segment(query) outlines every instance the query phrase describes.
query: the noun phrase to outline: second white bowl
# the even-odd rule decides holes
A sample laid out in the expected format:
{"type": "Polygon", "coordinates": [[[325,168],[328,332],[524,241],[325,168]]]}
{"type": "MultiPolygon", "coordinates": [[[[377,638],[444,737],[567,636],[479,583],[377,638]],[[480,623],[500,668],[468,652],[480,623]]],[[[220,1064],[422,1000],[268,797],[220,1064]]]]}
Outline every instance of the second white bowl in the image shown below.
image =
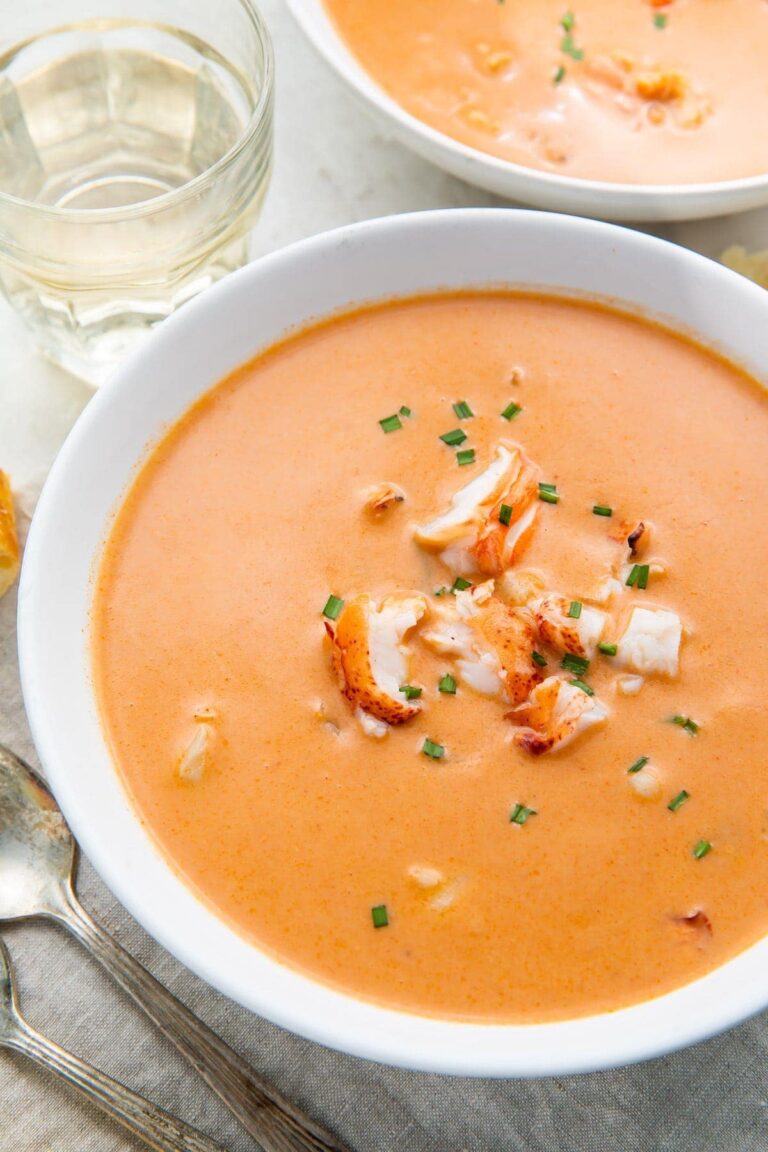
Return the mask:
{"type": "Polygon", "coordinates": [[[472,148],[437,131],[404,110],[364,70],[336,30],[321,0],[287,0],[288,5],[310,41],[387,132],[407,147],[453,175],[503,197],[542,208],[608,220],[626,221],[669,222],[731,214],[768,204],[768,174],[714,183],[674,185],[637,185],[579,179],[540,171],[504,160],[472,148]]]}

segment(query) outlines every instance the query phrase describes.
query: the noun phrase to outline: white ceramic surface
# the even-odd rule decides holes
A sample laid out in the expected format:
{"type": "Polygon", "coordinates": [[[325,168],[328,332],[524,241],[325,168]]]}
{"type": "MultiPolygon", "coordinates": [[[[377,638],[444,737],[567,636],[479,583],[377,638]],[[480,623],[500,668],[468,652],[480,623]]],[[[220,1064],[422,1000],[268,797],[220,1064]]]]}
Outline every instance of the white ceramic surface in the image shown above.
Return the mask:
{"type": "Polygon", "coordinates": [[[542,208],[610,220],[658,222],[698,219],[738,212],[768,204],[768,175],[704,184],[672,185],[636,185],[578,179],[539,171],[483,153],[437,131],[402,109],[365,71],[343,41],[329,17],[322,0],[287,0],[288,6],[314,46],[390,134],[423,157],[456,176],[506,198],[542,208]]]}
{"type": "Polygon", "coordinates": [[[613,1013],[557,1024],[518,1026],[476,1025],[426,1019],[366,1004],[299,975],[248,944],[204,906],[166,863],[128,803],[102,736],[90,680],[87,623],[93,571],[111,517],[138,464],[165,429],[226,373],[296,325],[362,301],[435,289],[500,284],[613,297],[694,333],[768,380],[768,295],[747,281],[697,255],[645,235],[581,219],[509,210],[463,210],[392,217],[349,227],[301,242],[234,274],[173,316],[91,402],[59,454],[40,500],[26,550],[19,597],[19,638],[23,691],[36,746],[60,804],[85,851],[116,895],[152,935],[199,975],[247,1007],[299,1033],[354,1054],[421,1069],[465,1074],[535,1076],[606,1067],[653,1056],[715,1033],[768,1006],[768,938],[707,977],[659,999],[613,1013]]]}

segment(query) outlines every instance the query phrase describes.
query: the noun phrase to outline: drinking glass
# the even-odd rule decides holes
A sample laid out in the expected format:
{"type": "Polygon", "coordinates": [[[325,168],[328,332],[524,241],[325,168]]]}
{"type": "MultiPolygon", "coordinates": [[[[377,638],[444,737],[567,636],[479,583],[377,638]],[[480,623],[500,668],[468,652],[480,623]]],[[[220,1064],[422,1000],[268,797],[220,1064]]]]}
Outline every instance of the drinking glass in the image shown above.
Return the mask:
{"type": "Polygon", "coordinates": [[[3,290],[45,355],[95,385],[159,322],[192,296],[248,260],[248,235],[262,206],[271,171],[274,68],[269,32],[250,0],[25,0],[6,7],[0,25],[0,279],[3,290]]]}

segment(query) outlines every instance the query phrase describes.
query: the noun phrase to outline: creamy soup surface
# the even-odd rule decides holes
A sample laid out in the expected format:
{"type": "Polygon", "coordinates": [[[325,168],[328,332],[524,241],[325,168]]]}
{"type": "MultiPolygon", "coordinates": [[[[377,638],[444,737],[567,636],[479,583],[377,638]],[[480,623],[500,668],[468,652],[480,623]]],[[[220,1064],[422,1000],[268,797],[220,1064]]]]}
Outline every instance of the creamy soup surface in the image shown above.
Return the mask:
{"type": "Polygon", "coordinates": [[[563,299],[493,293],[414,299],[351,314],[302,332],[245,366],[200,401],[153,451],[128,493],[105,547],[93,603],[93,666],[103,720],[117,765],[139,813],[178,872],[226,921],[282,961],[355,996],[425,1014],[495,1021],[541,1021],[612,1009],[660,994],[712,970],[768,930],[768,600],[764,570],[768,552],[768,405],[757,383],[706,351],[642,319],[563,299]]]}
{"type": "Polygon", "coordinates": [[[576,0],[570,6],[562,0],[324,0],[341,35],[364,68],[403,108],[439,131],[481,151],[527,166],[579,178],[646,184],[720,181],[768,172],[768,134],[754,129],[768,113],[768,4],[761,0],[576,0]]]}

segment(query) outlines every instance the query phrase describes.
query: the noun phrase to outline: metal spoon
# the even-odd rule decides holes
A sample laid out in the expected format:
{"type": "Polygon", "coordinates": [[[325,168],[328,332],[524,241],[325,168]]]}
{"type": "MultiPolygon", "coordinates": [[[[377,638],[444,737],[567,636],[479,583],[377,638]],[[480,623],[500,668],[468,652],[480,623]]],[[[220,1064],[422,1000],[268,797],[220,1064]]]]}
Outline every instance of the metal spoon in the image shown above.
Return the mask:
{"type": "Polygon", "coordinates": [[[4,943],[0,938],[0,1046],[22,1053],[72,1086],[157,1152],[222,1152],[220,1147],[192,1128],[55,1044],[32,1029],[20,1015],[17,1002],[10,959],[4,943]]]}
{"type": "Polygon", "coordinates": [[[51,793],[28,765],[0,743],[0,923],[43,915],[65,926],[86,947],[144,1011],[218,1095],[265,1152],[351,1152],[336,1137],[309,1118],[265,1080],[168,991],[89,917],[77,900],[73,887],[77,845],[51,793]]]}

